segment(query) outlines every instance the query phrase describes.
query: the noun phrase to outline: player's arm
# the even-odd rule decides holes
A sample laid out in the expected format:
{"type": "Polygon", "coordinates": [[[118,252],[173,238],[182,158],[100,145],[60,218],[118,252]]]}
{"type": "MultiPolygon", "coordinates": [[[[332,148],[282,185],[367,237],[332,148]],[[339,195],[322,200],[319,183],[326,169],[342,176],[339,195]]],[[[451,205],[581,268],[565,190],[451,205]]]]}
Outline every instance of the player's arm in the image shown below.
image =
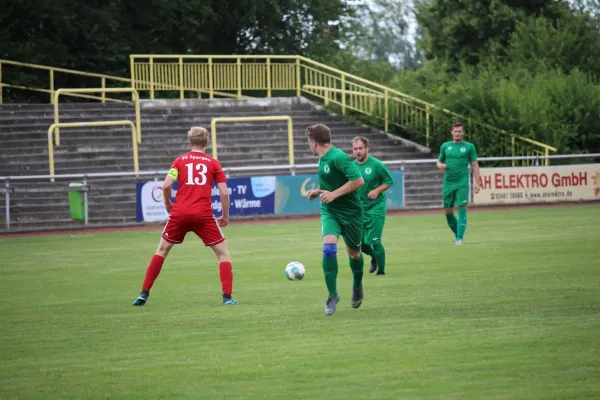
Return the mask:
{"type": "Polygon", "coordinates": [[[364,180],[361,175],[358,179],[351,180],[347,182],[339,188],[333,192],[334,198],[337,198],[342,196],[353,192],[357,190],[364,185],[364,180]]]}
{"type": "Polygon", "coordinates": [[[230,206],[230,200],[229,191],[227,185],[227,178],[225,173],[220,163],[216,160],[214,160],[213,165],[215,173],[214,174],[214,179],[218,188],[222,207],[222,215],[217,219],[219,226],[224,227],[228,225],[229,214],[230,206]]]}
{"type": "Polygon", "coordinates": [[[366,195],[371,199],[376,199],[379,195],[387,190],[395,184],[394,180],[385,164],[379,164],[378,172],[380,176],[382,183],[376,188],[371,191],[366,195]]]}
{"type": "Polygon", "coordinates": [[[442,171],[444,171],[446,166],[445,161],[446,161],[445,148],[444,144],[443,143],[440,147],[440,154],[438,160],[436,164],[437,168],[441,170],[442,171]]]}
{"type": "Polygon", "coordinates": [[[173,184],[177,181],[178,175],[178,171],[176,167],[172,166],[167,175],[163,184],[163,196],[165,207],[170,214],[172,208],[171,197],[173,184]]]}
{"type": "Polygon", "coordinates": [[[480,170],[477,159],[476,150],[474,146],[472,146],[469,157],[469,161],[471,162],[472,170],[473,168],[474,179],[473,188],[475,193],[478,193],[480,189],[479,183],[480,181],[480,170]]]}
{"type": "Polygon", "coordinates": [[[229,215],[230,201],[229,191],[225,182],[221,182],[216,184],[219,191],[220,199],[222,207],[222,216],[218,219],[225,224],[220,226],[226,226],[228,222],[229,215]]]}

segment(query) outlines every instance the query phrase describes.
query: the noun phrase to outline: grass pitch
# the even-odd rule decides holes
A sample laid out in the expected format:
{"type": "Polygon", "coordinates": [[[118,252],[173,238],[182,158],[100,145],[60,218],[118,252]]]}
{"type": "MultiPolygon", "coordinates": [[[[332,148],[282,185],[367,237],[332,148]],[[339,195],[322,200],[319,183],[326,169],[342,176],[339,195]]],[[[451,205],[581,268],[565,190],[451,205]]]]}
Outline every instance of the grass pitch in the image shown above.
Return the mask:
{"type": "Polygon", "coordinates": [[[358,311],[350,307],[351,273],[342,250],[338,254],[340,269],[338,289],[342,298],[334,315],[326,318],[322,312],[327,294],[322,273],[319,221],[230,226],[226,230],[234,265],[234,294],[240,305],[222,306],[218,270],[213,254],[191,234],[172,251],[144,308],[130,305],[138,294],[147,265],[157,245],[160,231],[148,231],[0,239],[0,320],[0,398],[9,399],[373,399],[585,399],[600,398],[600,205],[471,213],[463,247],[454,246],[443,214],[389,217],[383,234],[388,260],[386,277],[365,273],[365,301],[358,311]],[[283,266],[294,260],[304,263],[308,274],[302,282],[286,281],[283,266]]]}

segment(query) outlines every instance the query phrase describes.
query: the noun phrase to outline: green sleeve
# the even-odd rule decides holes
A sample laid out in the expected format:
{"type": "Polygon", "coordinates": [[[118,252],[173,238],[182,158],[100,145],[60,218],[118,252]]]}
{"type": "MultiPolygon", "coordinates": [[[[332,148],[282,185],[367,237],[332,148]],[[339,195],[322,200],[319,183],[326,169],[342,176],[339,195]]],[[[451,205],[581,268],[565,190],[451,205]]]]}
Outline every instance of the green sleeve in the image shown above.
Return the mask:
{"type": "Polygon", "coordinates": [[[379,164],[379,169],[380,179],[383,185],[384,184],[390,186],[390,187],[394,185],[395,182],[389,170],[385,164],[381,162],[379,164]]]}
{"type": "Polygon", "coordinates": [[[472,143],[470,147],[469,160],[471,162],[475,162],[479,159],[477,159],[476,149],[474,145],[472,143]]]}
{"type": "Polygon", "coordinates": [[[438,161],[443,162],[445,162],[445,144],[442,144],[440,148],[440,152],[439,156],[438,161]]]}
{"type": "Polygon", "coordinates": [[[341,171],[346,178],[350,181],[356,180],[362,177],[362,176],[358,167],[346,154],[341,154],[335,158],[334,161],[336,168],[341,171]]]}

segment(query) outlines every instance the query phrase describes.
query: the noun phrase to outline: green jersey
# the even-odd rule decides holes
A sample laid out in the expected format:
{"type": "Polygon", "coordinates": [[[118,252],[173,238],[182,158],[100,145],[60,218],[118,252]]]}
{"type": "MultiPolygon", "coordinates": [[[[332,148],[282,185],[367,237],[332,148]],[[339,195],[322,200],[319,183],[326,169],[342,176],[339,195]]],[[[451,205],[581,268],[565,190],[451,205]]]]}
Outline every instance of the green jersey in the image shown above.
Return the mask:
{"type": "Polygon", "coordinates": [[[450,141],[442,144],[440,150],[440,154],[438,160],[446,164],[444,179],[445,182],[458,183],[469,182],[469,163],[476,162],[477,158],[475,146],[472,143],[464,141],[457,143],[450,141]]]}
{"type": "MultiPolygon", "coordinates": [[[[319,159],[318,173],[319,183],[319,189],[332,192],[343,186],[346,182],[358,179],[361,177],[360,171],[345,152],[334,146],[330,150],[319,159]]],[[[362,206],[357,191],[339,197],[329,204],[321,203],[321,211],[333,215],[343,224],[347,224],[362,218],[362,206]]]]}
{"type": "Polygon", "coordinates": [[[385,193],[380,193],[374,201],[368,197],[368,193],[375,189],[383,184],[393,187],[394,181],[387,167],[379,160],[372,156],[368,156],[367,160],[361,164],[356,160],[353,162],[357,165],[364,180],[364,185],[358,190],[365,214],[372,216],[385,216],[387,207],[385,193]]]}

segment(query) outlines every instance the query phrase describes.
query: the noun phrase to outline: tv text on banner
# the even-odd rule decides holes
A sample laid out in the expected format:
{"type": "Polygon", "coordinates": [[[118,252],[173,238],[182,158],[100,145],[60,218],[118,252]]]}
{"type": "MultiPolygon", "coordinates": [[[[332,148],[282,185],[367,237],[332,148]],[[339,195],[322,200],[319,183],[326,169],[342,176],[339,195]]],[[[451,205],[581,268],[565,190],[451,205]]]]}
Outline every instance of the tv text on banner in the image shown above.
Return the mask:
{"type": "MultiPolygon", "coordinates": [[[[265,177],[232,178],[227,181],[230,198],[230,216],[236,216],[266,214],[273,214],[275,201],[275,177],[265,177]]],[[[136,218],[138,222],[164,221],[169,217],[164,206],[162,182],[142,182],[137,184],[137,197],[136,218]]],[[[222,213],[222,206],[218,189],[215,184],[212,189],[211,199],[213,214],[219,217],[222,213]]],[[[177,181],[173,187],[173,196],[171,200],[176,203],[177,181]]]]}
{"type": "Polygon", "coordinates": [[[600,200],[600,164],[591,164],[587,165],[579,165],[539,167],[491,168],[481,168],[480,192],[473,195],[474,203],[482,205],[491,204],[507,204],[574,201],[591,200],[600,200]]]}

